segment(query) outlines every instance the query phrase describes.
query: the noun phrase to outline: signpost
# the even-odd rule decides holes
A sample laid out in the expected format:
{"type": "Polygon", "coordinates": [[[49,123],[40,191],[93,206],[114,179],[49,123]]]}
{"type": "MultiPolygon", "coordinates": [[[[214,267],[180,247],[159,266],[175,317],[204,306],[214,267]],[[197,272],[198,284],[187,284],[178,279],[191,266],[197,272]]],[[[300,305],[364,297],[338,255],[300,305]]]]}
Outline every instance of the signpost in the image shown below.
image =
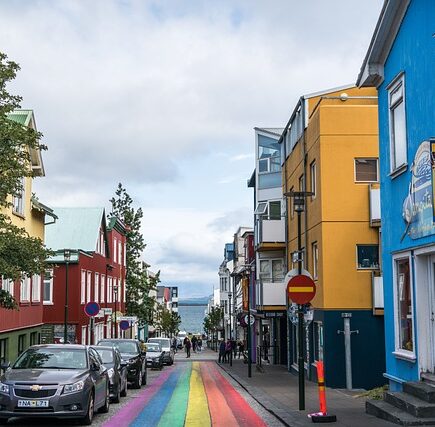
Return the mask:
{"type": "Polygon", "coordinates": [[[85,313],[90,319],[90,344],[93,345],[94,327],[94,317],[98,315],[100,311],[100,305],[96,302],[89,302],[85,305],[84,309],[85,313]]]}

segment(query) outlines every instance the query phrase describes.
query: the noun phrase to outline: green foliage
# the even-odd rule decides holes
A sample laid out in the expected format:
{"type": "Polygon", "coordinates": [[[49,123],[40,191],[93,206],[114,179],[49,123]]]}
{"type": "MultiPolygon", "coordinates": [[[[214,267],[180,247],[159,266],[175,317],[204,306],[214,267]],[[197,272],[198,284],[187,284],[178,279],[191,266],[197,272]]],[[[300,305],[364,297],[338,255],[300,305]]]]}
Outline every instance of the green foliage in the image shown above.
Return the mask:
{"type": "MultiPolygon", "coordinates": [[[[42,134],[9,119],[7,115],[20,106],[21,97],[9,94],[7,90],[7,84],[15,78],[19,67],[16,63],[7,60],[7,56],[0,52],[0,208],[3,212],[0,212],[0,275],[7,279],[16,280],[24,275],[29,276],[40,273],[45,270],[45,261],[51,253],[44,246],[42,240],[30,236],[25,229],[13,225],[10,218],[6,213],[6,209],[12,206],[11,196],[20,194],[22,190],[22,177],[33,177],[31,165],[30,151],[34,149],[39,150],[47,149],[40,142],[42,134]]],[[[11,309],[17,307],[14,298],[4,291],[0,291],[0,307],[11,309]]]]}
{"type": "Polygon", "coordinates": [[[156,321],[156,327],[166,334],[168,336],[176,335],[179,331],[179,326],[181,323],[181,317],[176,313],[171,311],[163,304],[157,304],[156,321]]]}
{"type": "Polygon", "coordinates": [[[204,324],[204,329],[207,333],[211,333],[223,328],[223,324],[224,308],[219,306],[212,306],[209,313],[205,316],[203,324],[204,324]]]}
{"type": "Polygon", "coordinates": [[[154,278],[150,278],[142,267],[142,263],[140,257],[146,246],[143,236],[140,230],[143,213],[141,208],[135,210],[132,205],[134,202],[120,182],[114,196],[110,201],[112,205],[112,210],[109,216],[115,216],[122,220],[127,227],[126,240],[126,308],[127,314],[137,316],[139,325],[150,324],[153,318],[155,302],[155,298],[149,297],[149,292],[156,289],[156,286],[159,281],[160,271],[154,278]]]}
{"type": "Polygon", "coordinates": [[[360,394],[353,396],[357,398],[363,397],[366,397],[373,400],[381,400],[384,398],[384,394],[389,388],[387,384],[383,386],[372,389],[360,394]]]}

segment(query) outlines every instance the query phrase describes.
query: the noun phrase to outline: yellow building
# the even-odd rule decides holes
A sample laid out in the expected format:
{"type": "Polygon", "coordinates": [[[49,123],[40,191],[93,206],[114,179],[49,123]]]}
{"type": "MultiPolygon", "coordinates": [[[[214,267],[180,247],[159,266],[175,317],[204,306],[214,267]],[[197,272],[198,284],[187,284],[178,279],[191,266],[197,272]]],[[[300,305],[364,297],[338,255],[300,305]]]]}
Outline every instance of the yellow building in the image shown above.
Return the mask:
{"type": "MultiPolygon", "coordinates": [[[[380,274],[379,233],[380,218],[379,201],[377,91],[371,88],[358,89],[352,86],[347,86],[301,97],[280,140],[285,154],[285,162],[283,166],[283,191],[311,191],[313,195],[306,198],[305,211],[302,215],[302,245],[304,266],[311,274],[316,284],[317,292],[312,304],[314,308],[313,321],[307,330],[307,360],[308,376],[315,377],[315,361],[324,359],[327,386],[342,387],[346,386],[345,349],[343,335],[336,332],[344,329],[344,318],[350,319],[351,328],[360,332],[352,335],[352,365],[359,368],[353,370],[351,377],[353,387],[370,388],[383,382],[384,359],[382,302],[376,302],[380,274]]],[[[296,268],[298,246],[297,215],[293,210],[293,201],[289,197],[287,215],[287,266],[296,268]]],[[[289,360],[297,364],[296,326],[291,326],[290,331],[292,346],[289,360]]]]}

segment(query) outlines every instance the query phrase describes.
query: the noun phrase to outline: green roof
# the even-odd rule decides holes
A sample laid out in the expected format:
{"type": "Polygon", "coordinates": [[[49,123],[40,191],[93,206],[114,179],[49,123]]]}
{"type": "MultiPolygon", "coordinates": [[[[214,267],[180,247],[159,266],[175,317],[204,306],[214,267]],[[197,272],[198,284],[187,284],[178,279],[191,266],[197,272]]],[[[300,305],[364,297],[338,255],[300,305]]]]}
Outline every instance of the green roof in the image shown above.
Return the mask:
{"type": "Polygon", "coordinates": [[[105,210],[101,206],[94,208],[53,208],[59,218],[56,222],[45,227],[45,243],[47,247],[55,251],[62,249],[74,249],[89,252],[95,252],[100,229],[101,225],[106,233],[105,210]]]}
{"type": "Polygon", "coordinates": [[[11,120],[16,122],[24,126],[28,126],[32,117],[34,111],[30,110],[14,110],[14,111],[6,115],[11,120]]]}

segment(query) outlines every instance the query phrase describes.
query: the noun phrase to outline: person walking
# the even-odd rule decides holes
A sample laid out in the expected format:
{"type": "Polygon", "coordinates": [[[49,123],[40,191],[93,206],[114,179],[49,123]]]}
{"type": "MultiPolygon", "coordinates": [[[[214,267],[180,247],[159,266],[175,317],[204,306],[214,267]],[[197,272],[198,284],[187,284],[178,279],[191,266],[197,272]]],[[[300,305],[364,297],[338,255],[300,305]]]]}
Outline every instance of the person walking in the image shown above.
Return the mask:
{"type": "Polygon", "coordinates": [[[199,352],[203,351],[202,350],[202,340],[203,339],[199,338],[197,344],[198,353],[199,352]]]}
{"type": "Polygon", "coordinates": [[[184,339],[183,343],[185,348],[186,354],[186,358],[190,358],[191,341],[190,340],[187,335],[184,339]]]}
{"type": "Polygon", "coordinates": [[[195,335],[191,338],[193,339],[191,340],[193,352],[197,353],[196,352],[197,346],[197,338],[195,335]]]}
{"type": "Polygon", "coordinates": [[[240,356],[243,355],[244,351],[244,345],[243,341],[240,340],[238,343],[238,357],[240,360],[240,356]]]}
{"type": "Polygon", "coordinates": [[[232,349],[232,343],[230,339],[228,339],[226,343],[225,350],[225,361],[227,362],[231,361],[230,360],[232,349]]]}
{"type": "Polygon", "coordinates": [[[225,361],[225,357],[226,345],[224,339],[222,339],[219,346],[219,354],[218,363],[224,363],[225,361]]]}

